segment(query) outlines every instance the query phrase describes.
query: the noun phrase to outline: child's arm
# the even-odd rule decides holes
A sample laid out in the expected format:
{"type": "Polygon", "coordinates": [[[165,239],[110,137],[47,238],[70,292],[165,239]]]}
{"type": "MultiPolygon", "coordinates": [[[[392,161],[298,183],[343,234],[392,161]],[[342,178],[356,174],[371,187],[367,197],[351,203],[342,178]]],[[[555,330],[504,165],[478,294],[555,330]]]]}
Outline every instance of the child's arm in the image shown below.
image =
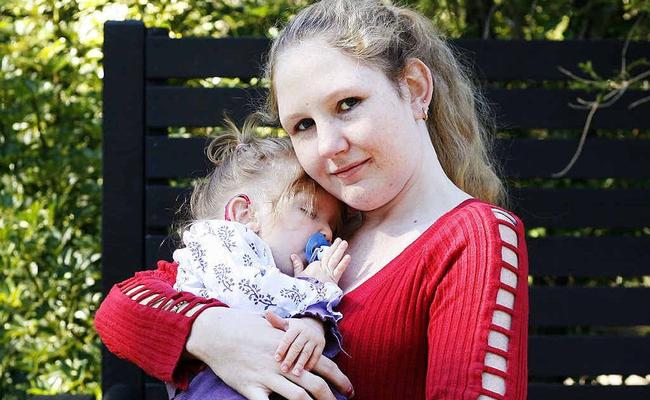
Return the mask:
{"type": "Polygon", "coordinates": [[[293,366],[292,373],[299,377],[303,370],[311,370],[314,366],[322,354],[326,344],[325,331],[322,322],[312,318],[294,318],[284,319],[279,317],[271,312],[267,312],[265,317],[273,327],[286,331],[276,351],[275,356],[276,361],[282,361],[281,370],[286,373],[293,366]]]}
{"type": "MultiPolygon", "coordinates": [[[[286,332],[276,351],[275,357],[278,362],[282,361],[281,370],[286,373],[291,367],[294,375],[298,376],[302,373],[303,369],[308,371],[312,369],[322,354],[326,344],[324,327],[322,322],[314,318],[288,319],[283,319],[272,313],[267,311],[266,318],[273,326],[286,332]]],[[[312,262],[304,271],[302,263],[296,255],[291,255],[296,275],[316,279],[321,282],[328,282],[336,285],[349,264],[351,257],[345,253],[348,243],[337,238],[324,253],[321,261],[312,262]]]]}

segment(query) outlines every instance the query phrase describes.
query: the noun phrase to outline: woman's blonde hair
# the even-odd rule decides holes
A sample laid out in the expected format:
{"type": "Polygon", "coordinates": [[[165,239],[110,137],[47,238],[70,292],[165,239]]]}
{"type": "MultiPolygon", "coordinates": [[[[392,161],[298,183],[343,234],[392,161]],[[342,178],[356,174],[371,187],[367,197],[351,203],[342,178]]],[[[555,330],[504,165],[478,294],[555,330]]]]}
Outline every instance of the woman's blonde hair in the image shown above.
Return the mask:
{"type": "Polygon", "coordinates": [[[256,201],[269,201],[274,212],[280,210],[298,193],[303,193],[307,196],[308,212],[314,212],[317,184],[304,171],[298,162],[289,139],[276,137],[260,137],[255,134],[257,117],[253,116],[248,118],[240,130],[229,118],[225,122],[226,130],[213,139],[206,149],[207,156],[214,166],[214,170],[206,177],[195,184],[190,199],[188,220],[183,227],[185,228],[196,220],[224,218],[224,206],[234,196],[241,193],[247,194],[256,201]]]}
{"type": "MultiPolygon", "coordinates": [[[[287,25],[273,42],[268,57],[265,75],[272,83],[275,65],[283,50],[309,39],[322,39],[331,46],[367,65],[380,69],[396,87],[408,59],[417,57],[430,68],[433,79],[433,97],[428,111],[429,117],[427,124],[431,139],[443,169],[450,179],[460,188],[473,196],[492,203],[504,205],[506,198],[505,187],[495,172],[496,167],[490,156],[488,109],[485,101],[473,84],[465,67],[458,62],[450,47],[426,17],[410,9],[386,4],[377,0],[323,0],[301,10],[287,25]]],[[[267,119],[277,124],[278,118],[276,95],[272,84],[266,101],[264,113],[267,119]]]]}

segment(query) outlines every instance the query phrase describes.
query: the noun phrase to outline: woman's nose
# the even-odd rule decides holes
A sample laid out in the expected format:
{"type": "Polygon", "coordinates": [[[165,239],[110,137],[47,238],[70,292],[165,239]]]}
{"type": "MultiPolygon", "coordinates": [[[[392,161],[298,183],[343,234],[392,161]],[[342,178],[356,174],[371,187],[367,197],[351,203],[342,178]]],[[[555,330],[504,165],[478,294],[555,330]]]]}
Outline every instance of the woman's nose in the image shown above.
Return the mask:
{"type": "Polygon", "coordinates": [[[341,128],[338,124],[332,123],[322,123],[318,128],[318,147],[319,155],[324,158],[332,158],[338,154],[347,150],[349,146],[347,139],[341,130],[341,128]]]}

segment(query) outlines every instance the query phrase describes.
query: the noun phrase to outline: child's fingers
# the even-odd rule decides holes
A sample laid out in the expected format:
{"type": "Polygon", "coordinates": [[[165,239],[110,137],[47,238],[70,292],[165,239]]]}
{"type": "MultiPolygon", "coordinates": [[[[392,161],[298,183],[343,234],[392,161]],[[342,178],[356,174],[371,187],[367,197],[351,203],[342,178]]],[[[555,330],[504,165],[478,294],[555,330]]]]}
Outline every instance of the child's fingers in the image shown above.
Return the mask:
{"type": "Polygon", "coordinates": [[[301,259],[295,254],[291,254],[290,258],[292,263],[294,274],[295,277],[304,271],[304,265],[301,259]]]}
{"type": "Polygon", "coordinates": [[[327,267],[329,270],[333,270],[340,262],[344,256],[347,249],[348,245],[347,241],[341,241],[334,249],[328,260],[327,267]]]}
{"type": "Polygon", "coordinates": [[[285,319],[280,317],[276,314],[271,311],[267,311],[265,314],[265,318],[271,325],[272,326],[277,329],[280,329],[286,332],[289,328],[289,322],[285,319]]]}
{"type": "Polygon", "coordinates": [[[331,256],[342,240],[340,238],[336,238],[328,248],[324,250],[321,259],[323,266],[327,266],[331,257],[331,256]]]}
{"type": "Polygon", "coordinates": [[[338,282],[345,271],[349,265],[351,260],[351,256],[347,253],[340,262],[334,269],[332,273],[332,275],[335,281],[338,282]]]}
{"type": "Polygon", "coordinates": [[[292,344],[298,336],[300,332],[298,329],[289,329],[284,335],[280,342],[279,346],[276,350],[275,357],[276,361],[284,360],[288,350],[292,344]]]}
{"type": "Polygon", "coordinates": [[[300,354],[297,360],[293,369],[293,374],[296,376],[300,376],[306,364],[310,359],[316,346],[312,341],[308,341],[305,345],[300,354]]]}
{"type": "Polygon", "coordinates": [[[297,358],[305,346],[308,341],[306,335],[299,335],[293,342],[290,347],[285,356],[280,369],[284,372],[287,372],[295,362],[297,358]]]}
{"type": "Polygon", "coordinates": [[[317,345],[312,353],[312,354],[309,360],[306,364],[304,368],[305,370],[310,371],[313,369],[320,358],[324,349],[324,345],[317,345]]]}

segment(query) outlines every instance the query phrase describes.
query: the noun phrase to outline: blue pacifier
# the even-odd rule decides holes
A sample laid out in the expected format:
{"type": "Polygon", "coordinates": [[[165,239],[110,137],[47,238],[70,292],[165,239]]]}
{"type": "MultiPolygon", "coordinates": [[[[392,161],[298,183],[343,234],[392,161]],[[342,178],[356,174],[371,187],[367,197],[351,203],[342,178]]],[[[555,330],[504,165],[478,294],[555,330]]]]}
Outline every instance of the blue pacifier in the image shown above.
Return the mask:
{"type": "Polygon", "coordinates": [[[318,232],[311,235],[308,239],[305,247],[305,251],[306,257],[309,263],[316,261],[321,259],[322,253],[324,250],[328,248],[331,244],[327,239],[324,234],[318,232]]]}

